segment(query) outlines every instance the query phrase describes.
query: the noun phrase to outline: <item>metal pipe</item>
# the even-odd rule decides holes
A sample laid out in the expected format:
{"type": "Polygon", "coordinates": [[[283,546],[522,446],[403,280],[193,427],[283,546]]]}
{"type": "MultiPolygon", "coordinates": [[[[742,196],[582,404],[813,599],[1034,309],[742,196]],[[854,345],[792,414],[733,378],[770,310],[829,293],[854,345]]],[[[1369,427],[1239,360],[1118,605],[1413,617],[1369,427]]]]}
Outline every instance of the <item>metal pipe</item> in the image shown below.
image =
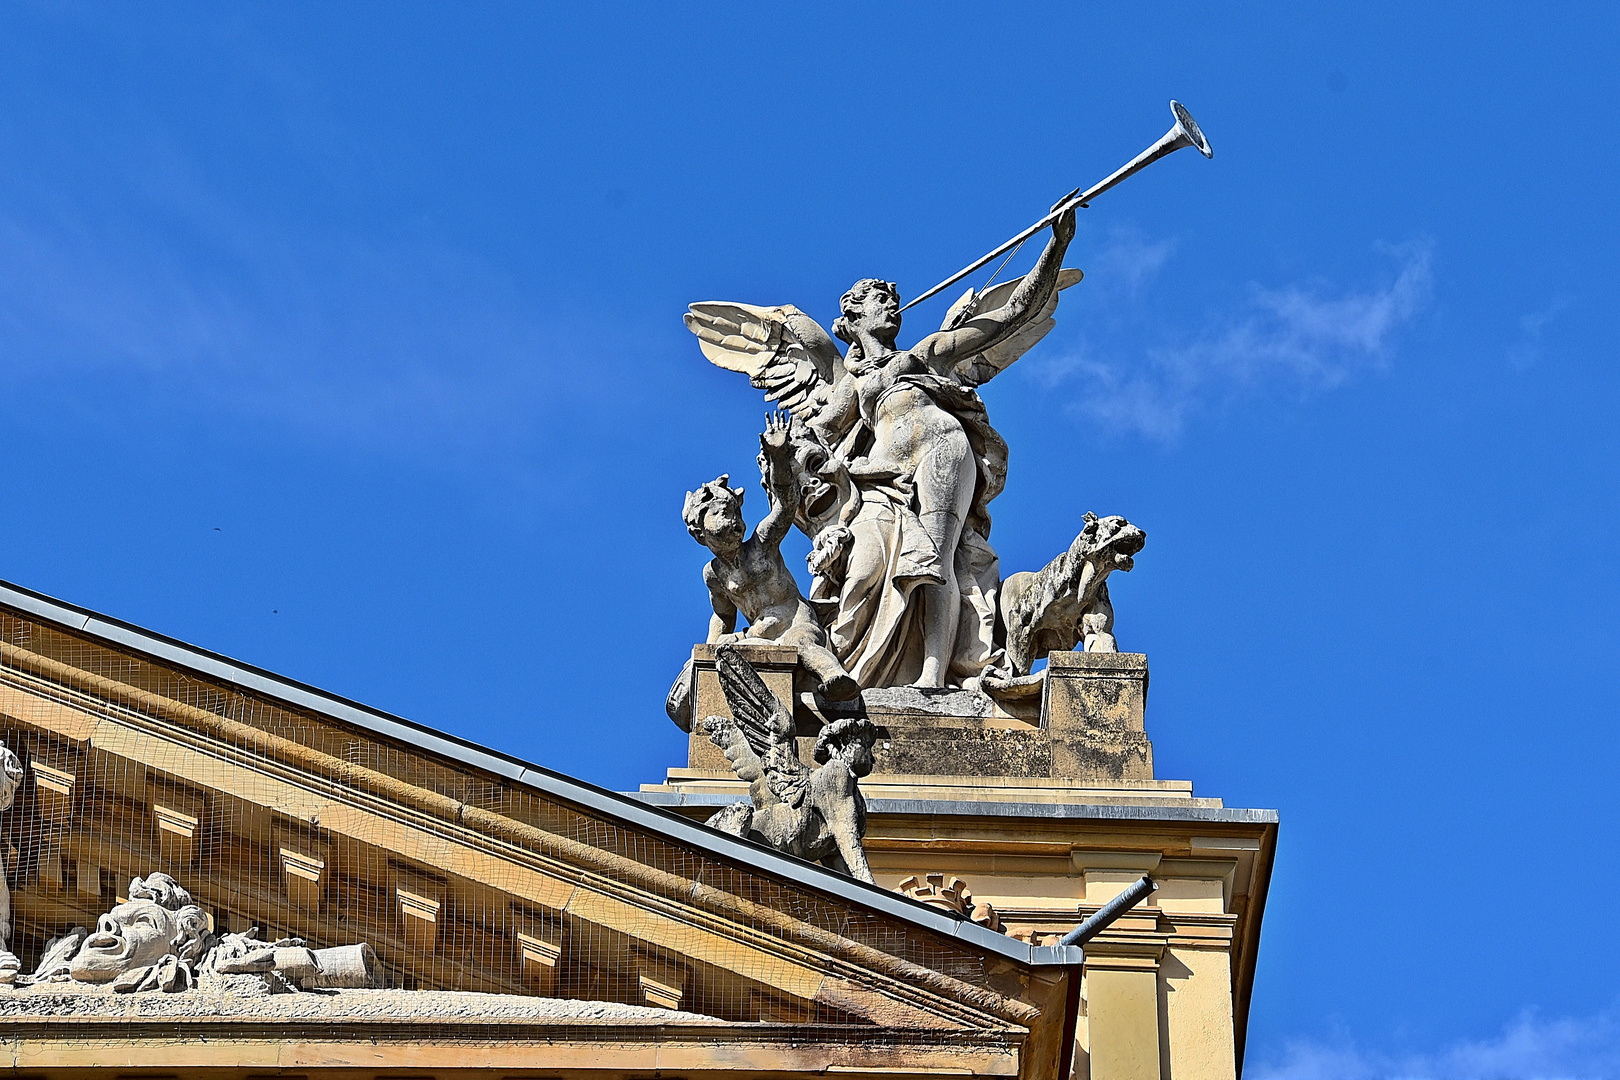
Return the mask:
{"type": "Polygon", "coordinates": [[[1063,946],[1082,945],[1114,922],[1141,901],[1157,890],[1159,886],[1149,875],[1144,876],[1063,937],[1058,943],[1063,946]]]}

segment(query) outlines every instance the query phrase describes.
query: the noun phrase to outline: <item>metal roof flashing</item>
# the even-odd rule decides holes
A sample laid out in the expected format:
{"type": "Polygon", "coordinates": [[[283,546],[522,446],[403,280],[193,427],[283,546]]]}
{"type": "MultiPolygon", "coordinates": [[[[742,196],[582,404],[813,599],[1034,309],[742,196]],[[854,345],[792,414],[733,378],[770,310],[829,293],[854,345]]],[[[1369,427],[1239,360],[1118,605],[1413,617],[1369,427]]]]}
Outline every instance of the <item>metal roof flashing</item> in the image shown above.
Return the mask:
{"type": "Polygon", "coordinates": [[[712,830],[644,800],[614,792],[439,731],[111,617],[72,605],[8,582],[0,581],[0,605],[120,648],[250,691],[390,739],[405,741],[414,748],[487,772],[585,809],[655,832],[752,871],[763,871],[796,884],[912,924],[1032,968],[1081,964],[1084,951],[1080,947],[1031,946],[904,896],[771,849],[712,830]]]}

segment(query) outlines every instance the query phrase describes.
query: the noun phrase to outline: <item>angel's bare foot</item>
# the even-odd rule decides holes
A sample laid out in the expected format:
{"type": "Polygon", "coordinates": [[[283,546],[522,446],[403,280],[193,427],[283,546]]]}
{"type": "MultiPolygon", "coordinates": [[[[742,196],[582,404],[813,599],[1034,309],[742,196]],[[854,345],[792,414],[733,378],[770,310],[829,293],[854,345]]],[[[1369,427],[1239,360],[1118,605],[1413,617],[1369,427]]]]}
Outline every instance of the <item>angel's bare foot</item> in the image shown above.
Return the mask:
{"type": "Polygon", "coordinates": [[[19,975],[21,968],[21,963],[18,957],[8,951],[0,950],[0,984],[12,983],[19,975]]]}
{"type": "Polygon", "coordinates": [[[834,701],[848,701],[857,699],[860,695],[861,691],[859,686],[853,678],[845,673],[824,681],[817,687],[817,694],[825,700],[834,701]]]}

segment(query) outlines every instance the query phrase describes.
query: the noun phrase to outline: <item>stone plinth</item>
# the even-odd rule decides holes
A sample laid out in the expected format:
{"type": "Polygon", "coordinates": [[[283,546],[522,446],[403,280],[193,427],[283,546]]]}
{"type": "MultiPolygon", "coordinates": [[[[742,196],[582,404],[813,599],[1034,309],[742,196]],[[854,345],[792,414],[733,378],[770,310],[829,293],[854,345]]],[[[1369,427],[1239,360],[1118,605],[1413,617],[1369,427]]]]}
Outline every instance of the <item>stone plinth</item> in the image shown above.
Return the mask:
{"type": "MultiPolygon", "coordinates": [[[[1050,655],[1038,720],[1011,715],[983,692],[964,690],[930,690],[902,687],[865,691],[858,702],[818,705],[807,695],[793,695],[795,649],[776,645],[745,644],[737,646],[779,700],[793,707],[802,756],[807,763],[815,735],[827,720],[863,714],[880,728],[873,781],[886,776],[944,776],[1075,781],[1084,783],[1153,779],[1151,745],[1143,729],[1148,665],[1143,654],[1054,652],[1050,655]]],[[[715,670],[714,645],[700,645],[694,648],[691,672],[694,723],[689,745],[688,769],[730,775],[729,765],[703,732],[702,719],[711,715],[730,716],[715,670]]]]}
{"type": "MultiPolygon", "coordinates": [[[[689,768],[730,772],[730,766],[721,750],[711,742],[702,723],[707,716],[731,717],[731,711],[719,684],[715,658],[716,645],[701,644],[694,647],[690,669],[692,713],[692,730],[689,737],[689,768]]],[[[793,686],[797,655],[794,647],[759,643],[739,643],[734,645],[744,660],[754,667],[771,693],[788,708],[793,708],[793,686]]]]}
{"type": "Polygon", "coordinates": [[[865,713],[880,729],[874,777],[893,774],[1020,779],[1040,778],[1088,783],[1153,779],[1151,747],[1143,728],[1148,666],[1143,654],[1058,652],[1050,654],[1038,721],[1025,720],[1008,714],[987,696],[971,691],[936,691],[901,688],[865,692],[862,703],[865,713]]]}
{"type": "Polygon", "coordinates": [[[1040,715],[1051,742],[1052,776],[1074,778],[1152,779],[1152,747],[1145,733],[1144,718],[1148,676],[1146,655],[1129,653],[1088,653],[1063,651],[1050,653],[1040,715]]]}

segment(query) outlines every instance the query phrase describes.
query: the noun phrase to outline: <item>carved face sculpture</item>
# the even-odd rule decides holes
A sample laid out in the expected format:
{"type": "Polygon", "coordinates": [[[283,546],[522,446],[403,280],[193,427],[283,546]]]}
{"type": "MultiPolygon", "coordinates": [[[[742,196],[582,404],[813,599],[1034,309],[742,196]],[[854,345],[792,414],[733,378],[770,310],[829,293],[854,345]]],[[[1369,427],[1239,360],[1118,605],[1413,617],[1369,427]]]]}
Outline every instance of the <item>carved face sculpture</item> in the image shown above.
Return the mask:
{"type": "Polygon", "coordinates": [[[823,729],[813,750],[813,759],[819,763],[825,763],[836,757],[842,760],[856,777],[866,777],[876,765],[873,750],[877,735],[876,726],[864,718],[844,718],[832,722],[823,729]]]}
{"type": "Polygon", "coordinates": [[[717,553],[734,551],[741,545],[746,529],[742,514],[743,490],[728,487],[729,477],[724,474],[716,480],[705,484],[696,491],[688,493],[683,511],[683,517],[693,537],[717,553]]]}
{"type": "Polygon", "coordinates": [[[166,874],[156,873],[130,881],[129,899],[99,918],[96,932],[87,937],[69,965],[69,973],[74,980],[96,983],[109,982],[125,972],[152,966],[170,955],[193,962],[206,944],[207,919],[201,909],[193,903],[191,895],[166,874]]]}
{"type": "Polygon", "coordinates": [[[741,544],[746,528],[738,502],[731,500],[717,500],[706,507],[702,515],[701,525],[707,545],[716,550],[734,550],[741,544]]]}
{"type": "Polygon", "coordinates": [[[875,766],[875,760],[872,741],[865,739],[857,739],[846,753],[846,760],[851,771],[855,776],[863,778],[870,774],[875,766]]]}
{"type": "Polygon", "coordinates": [[[841,300],[841,310],[852,324],[865,330],[881,341],[891,344],[901,328],[900,302],[893,283],[872,279],[864,279],[853,286],[841,300]]]}
{"type": "Polygon", "coordinates": [[[87,938],[70,964],[70,974],[74,980],[95,983],[108,982],[126,971],[149,966],[176,951],[174,942],[178,931],[176,915],[153,900],[141,899],[118,905],[99,919],[96,932],[87,938]]]}
{"type": "Polygon", "coordinates": [[[800,495],[795,519],[808,534],[813,536],[835,520],[844,503],[851,493],[852,486],[846,468],[814,438],[796,438],[793,445],[794,482],[800,495]]]}
{"type": "Polygon", "coordinates": [[[0,810],[9,809],[13,804],[16,793],[23,779],[23,767],[16,754],[0,744],[0,810]]]}

